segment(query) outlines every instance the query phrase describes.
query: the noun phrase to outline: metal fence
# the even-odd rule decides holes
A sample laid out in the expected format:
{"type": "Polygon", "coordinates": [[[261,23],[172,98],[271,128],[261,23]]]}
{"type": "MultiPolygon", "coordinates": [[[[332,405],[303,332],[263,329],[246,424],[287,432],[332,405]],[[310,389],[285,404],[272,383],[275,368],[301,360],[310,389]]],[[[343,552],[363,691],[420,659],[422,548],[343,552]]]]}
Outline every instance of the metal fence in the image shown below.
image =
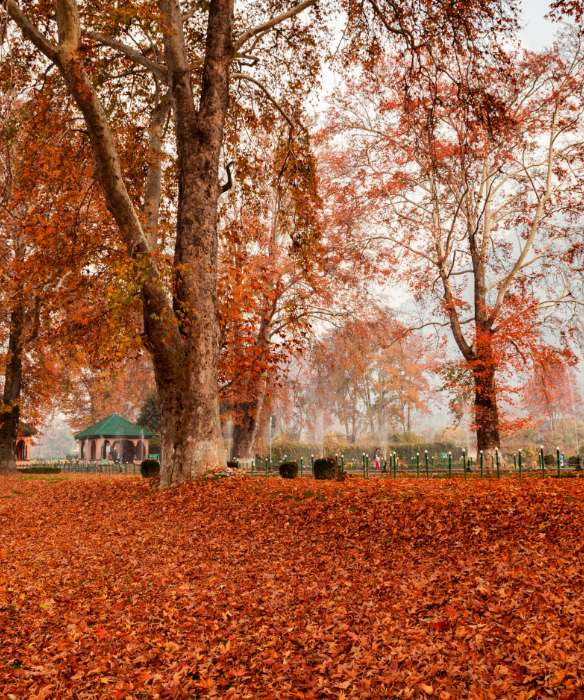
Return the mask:
{"type": "MultiPolygon", "coordinates": [[[[565,459],[558,448],[554,455],[545,455],[542,447],[535,455],[532,451],[528,457],[522,449],[503,458],[498,449],[488,456],[480,452],[477,460],[473,460],[463,449],[461,459],[454,459],[451,452],[431,456],[426,450],[422,453],[417,452],[413,458],[402,458],[396,450],[377,462],[364,452],[361,459],[346,460],[343,454],[332,455],[341,472],[365,478],[395,478],[404,477],[427,478],[454,477],[471,478],[513,476],[520,478],[578,475],[584,475],[580,459],[574,464],[565,459]]],[[[135,463],[91,462],[68,460],[33,461],[21,470],[26,474],[38,469],[55,470],[66,473],[116,475],[140,475],[140,465],[135,463]]],[[[255,476],[278,475],[280,464],[267,458],[255,457],[247,471],[255,476]]],[[[298,476],[314,477],[314,455],[310,460],[298,459],[298,476]]]]}
{"type": "Polygon", "coordinates": [[[28,463],[20,468],[21,473],[35,473],[36,470],[46,470],[49,474],[51,469],[52,470],[68,473],[116,475],[140,475],[140,464],[132,463],[116,463],[107,461],[97,462],[88,462],[68,460],[42,460],[28,463]]]}
{"type": "MultiPolygon", "coordinates": [[[[461,459],[454,460],[451,452],[439,455],[430,455],[427,451],[416,453],[412,459],[403,458],[395,451],[388,454],[386,458],[377,462],[364,452],[360,460],[345,460],[343,454],[331,455],[342,472],[365,478],[383,477],[388,478],[408,477],[423,478],[457,477],[468,478],[498,478],[502,476],[531,477],[582,475],[582,463],[579,456],[573,464],[557,448],[554,456],[545,454],[541,447],[535,455],[526,456],[526,452],[522,450],[503,456],[497,448],[492,454],[486,455],[481,451],[475,461],[463,449],[461,459]]],[[[251,473],[258,476],[265,475],[278,474],[280,463],[274,463],[268,458],[256,457],[251,468],[251,473]]],[[[314,467],[315,457],[306,462],[301,458],[298,462],[298,476],[314,476],[314,467]]]]}

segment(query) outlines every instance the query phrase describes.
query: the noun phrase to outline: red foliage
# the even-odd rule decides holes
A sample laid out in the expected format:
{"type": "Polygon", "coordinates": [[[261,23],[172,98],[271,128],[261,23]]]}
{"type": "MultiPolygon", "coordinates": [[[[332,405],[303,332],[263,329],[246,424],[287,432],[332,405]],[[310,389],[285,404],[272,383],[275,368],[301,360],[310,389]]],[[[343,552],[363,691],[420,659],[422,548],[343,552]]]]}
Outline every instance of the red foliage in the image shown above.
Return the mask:
{"type": "Polygon", "coordinates": [[[249,698],[385,697],[490,698],[581,697],[584,687],[581,662],[584,621],[581,594],[583,572],[584,480],[423,481],[319,483],[300,481],[230,479],[157,492],[143,481],[123,477],[32,480],[8,477],[0,481],[0,626],[2,633],[0,696],[7,698],[173,698],[218,697],[249,698]]]}

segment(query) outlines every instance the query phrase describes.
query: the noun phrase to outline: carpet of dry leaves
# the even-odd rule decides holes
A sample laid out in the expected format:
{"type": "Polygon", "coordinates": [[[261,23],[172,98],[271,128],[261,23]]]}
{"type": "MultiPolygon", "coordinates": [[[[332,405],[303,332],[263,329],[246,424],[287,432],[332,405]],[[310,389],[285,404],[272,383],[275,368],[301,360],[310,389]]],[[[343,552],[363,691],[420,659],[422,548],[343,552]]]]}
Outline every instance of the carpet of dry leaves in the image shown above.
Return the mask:
{"type": "Polygon", "coordinates": [[[158,493],[148,482],[130,477],[0,477],[0,697],[5,698],[461,698],[584,698],[584,479],[510,481],[423,480],[322,482],[255,478],[225,479],[158,493]]]}

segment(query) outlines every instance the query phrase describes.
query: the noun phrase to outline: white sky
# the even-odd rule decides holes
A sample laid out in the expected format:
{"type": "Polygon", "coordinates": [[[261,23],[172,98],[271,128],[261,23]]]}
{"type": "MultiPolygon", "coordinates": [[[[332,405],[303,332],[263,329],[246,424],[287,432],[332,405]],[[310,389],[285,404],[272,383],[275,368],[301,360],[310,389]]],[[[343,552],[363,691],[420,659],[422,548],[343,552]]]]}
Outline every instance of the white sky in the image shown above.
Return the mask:
{"type": "Polygon", "coordinates": [[[557,30],[557,26],[544,18],[549,9],[549,2],[546,0],[523,0],[523,24],[522,39],[525,47],[532,50],[537,50],[545,48],[552,43],[554,35],[557,30]]]}

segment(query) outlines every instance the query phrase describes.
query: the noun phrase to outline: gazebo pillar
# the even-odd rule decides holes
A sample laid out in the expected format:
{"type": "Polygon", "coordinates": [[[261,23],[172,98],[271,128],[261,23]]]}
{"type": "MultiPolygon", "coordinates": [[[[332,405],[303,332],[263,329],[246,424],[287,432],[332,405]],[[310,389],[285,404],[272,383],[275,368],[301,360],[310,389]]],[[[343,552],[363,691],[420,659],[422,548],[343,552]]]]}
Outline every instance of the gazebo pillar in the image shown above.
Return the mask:
{"type": "Polygon", "coordinates": [[[95,461],[97,462],[101,461],[102,457],[102,449],[104,441],[104,437],[100,437],[95,439],[96,450],[95,455],[95,461]]]}

